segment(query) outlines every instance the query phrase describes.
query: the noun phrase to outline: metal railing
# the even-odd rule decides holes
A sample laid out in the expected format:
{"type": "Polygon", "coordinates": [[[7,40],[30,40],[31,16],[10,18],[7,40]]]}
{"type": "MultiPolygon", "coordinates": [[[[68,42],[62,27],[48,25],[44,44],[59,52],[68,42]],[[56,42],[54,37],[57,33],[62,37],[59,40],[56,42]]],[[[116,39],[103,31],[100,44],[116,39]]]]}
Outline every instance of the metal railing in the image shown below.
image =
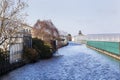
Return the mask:
{"type": "Polygon", "coordinates": [[[25,64],[23,61],[20,61],[16,63],[11,64],[9,63],[9,59],[10,57],[9,52],[0,52],[0,75],[4,74],[12,70],[25,64]]]}

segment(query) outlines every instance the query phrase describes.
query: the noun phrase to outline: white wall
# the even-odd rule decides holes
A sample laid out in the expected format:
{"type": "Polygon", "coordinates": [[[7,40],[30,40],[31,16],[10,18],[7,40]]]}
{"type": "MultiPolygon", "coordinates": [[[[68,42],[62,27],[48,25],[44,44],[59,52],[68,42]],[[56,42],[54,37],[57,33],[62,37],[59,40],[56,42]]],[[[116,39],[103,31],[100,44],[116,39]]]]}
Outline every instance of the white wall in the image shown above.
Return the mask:
{"type": "Polygon", "coordinates": [[[78,36],[74,36],[72,39],[72,41],[73,41],[77,43],[84,43],[85,40],[86,42],[86,36],[84,35],[77,35],[78,36]]]}

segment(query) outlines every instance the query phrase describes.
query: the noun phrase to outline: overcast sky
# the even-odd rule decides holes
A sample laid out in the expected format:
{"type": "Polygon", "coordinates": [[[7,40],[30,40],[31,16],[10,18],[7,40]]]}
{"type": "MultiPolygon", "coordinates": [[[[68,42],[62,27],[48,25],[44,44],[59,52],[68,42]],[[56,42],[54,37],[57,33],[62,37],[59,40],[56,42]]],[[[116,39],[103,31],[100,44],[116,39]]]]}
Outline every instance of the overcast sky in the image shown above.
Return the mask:
{"type": "Polygon", "coordinates": [[[120,0],[29,0],[28,3],[29,7],[26,9],[29,16],[27,18],[27,22],[32,25],[38,20],[36,19],[44,20],[51,19],[53,23],[58,29],[63,30],[67,32],[73,34],[71,35],[76,35],[80,29],[84,34],[90,34],[107,33],[120,33],[120,0]]]}

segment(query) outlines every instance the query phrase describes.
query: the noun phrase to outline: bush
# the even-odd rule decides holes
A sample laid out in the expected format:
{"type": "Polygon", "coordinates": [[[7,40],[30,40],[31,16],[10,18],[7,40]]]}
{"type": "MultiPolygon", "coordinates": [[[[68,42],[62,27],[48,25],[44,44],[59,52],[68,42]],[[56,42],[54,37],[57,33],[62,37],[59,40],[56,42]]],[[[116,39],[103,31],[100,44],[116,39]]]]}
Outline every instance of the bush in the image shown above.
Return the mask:
{"type": "Polygon", "coordinates": [[[3,53],[1,49],[0,48],[0,66],[3,66],[1,64],[4,60],[5,61],[4,55],[3,57],[2,55],[3,53]]]}
{"type": "Polygon", "coordinates": [[[0,48],[0,62],[5,62],[5,54],[6,56],[5,51],[2,51],[4,50],[0,48]]]}
{"type": "Polygon", "coordinates": [[[32,48],[24,48],[23,58],[26,63],[35,62],[38,60],[38,54],[36,50],[32,48]]]}
{"type": "Polygon", "coordinates": [[[50,47],[51,46],[46,45],[42,40],[35,38],[33,38],[32,42],[34,43],[32,44],[34,49],[39,53],[39,58],[44,59],[52,57],[52,51],[50,47]]]}

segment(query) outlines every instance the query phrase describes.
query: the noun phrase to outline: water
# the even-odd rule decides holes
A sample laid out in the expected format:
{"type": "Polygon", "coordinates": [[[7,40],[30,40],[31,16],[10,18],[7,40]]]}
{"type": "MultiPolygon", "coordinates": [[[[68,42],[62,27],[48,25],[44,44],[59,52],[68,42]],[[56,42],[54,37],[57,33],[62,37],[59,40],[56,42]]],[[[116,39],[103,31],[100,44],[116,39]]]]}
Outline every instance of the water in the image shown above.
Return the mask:
{"type": "Polygon", "coordinates": [[[58,54],[55,54],[53,58],[45,60],[41,60],[38,62],[33,64],[29,64],[24,66],[9,73],[1,77],[0,76],[0,80],[120,80],[120,62],[112,58],[97,52],[92,50],[88,48],[84,45],[81,45],[75,44],[71,42],[68,46],[65,47],[58,50],[58,54]]]}

